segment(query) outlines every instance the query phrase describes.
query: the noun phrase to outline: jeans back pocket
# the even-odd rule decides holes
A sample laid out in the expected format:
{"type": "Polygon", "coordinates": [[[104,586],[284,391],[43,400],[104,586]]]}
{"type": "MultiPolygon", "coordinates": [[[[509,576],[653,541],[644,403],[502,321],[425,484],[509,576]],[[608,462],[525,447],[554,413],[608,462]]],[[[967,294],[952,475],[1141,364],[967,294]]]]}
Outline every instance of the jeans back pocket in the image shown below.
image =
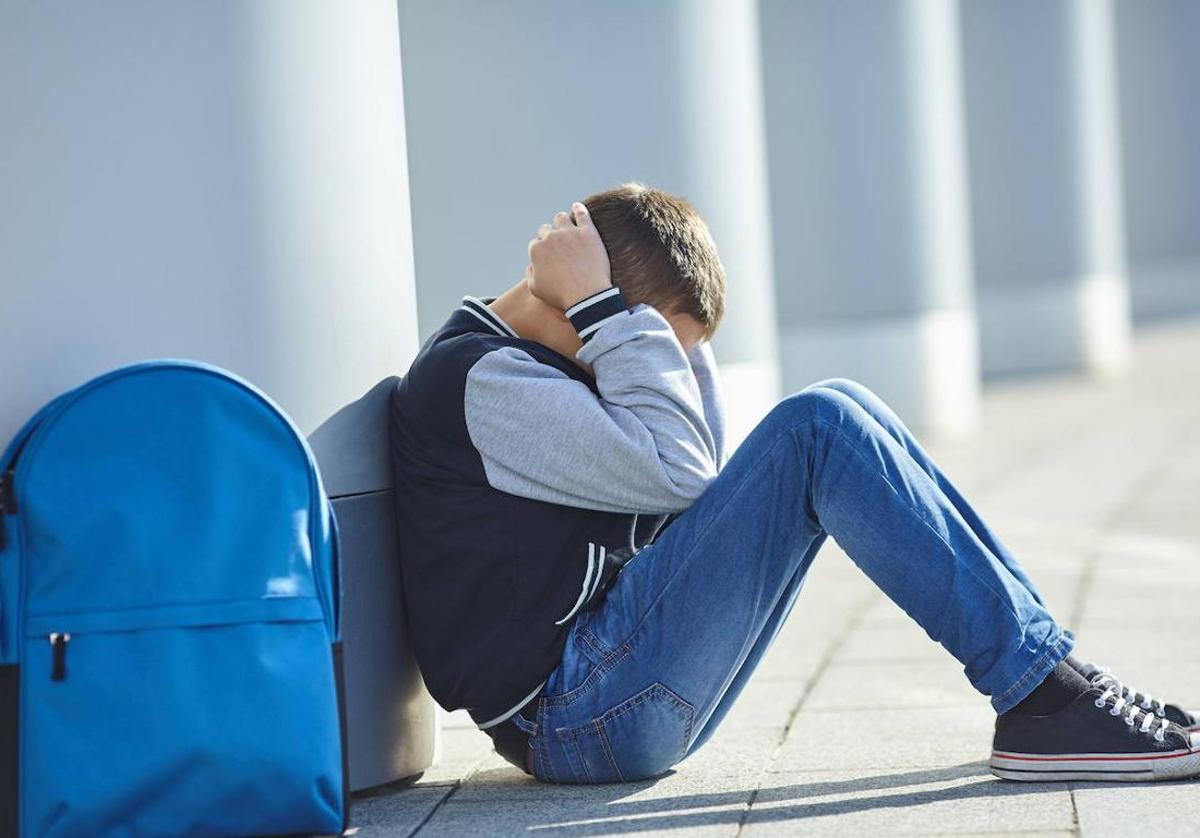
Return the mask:
{"type": "Polygon", "coordinates": [[[695,710],[693,706],[660,683],[655,683],[585,724],[555,729],[555,734],[567,755],[576,783],[600,783],[638,780],[663,774],[685,756],[691,736],[695,710]]]}

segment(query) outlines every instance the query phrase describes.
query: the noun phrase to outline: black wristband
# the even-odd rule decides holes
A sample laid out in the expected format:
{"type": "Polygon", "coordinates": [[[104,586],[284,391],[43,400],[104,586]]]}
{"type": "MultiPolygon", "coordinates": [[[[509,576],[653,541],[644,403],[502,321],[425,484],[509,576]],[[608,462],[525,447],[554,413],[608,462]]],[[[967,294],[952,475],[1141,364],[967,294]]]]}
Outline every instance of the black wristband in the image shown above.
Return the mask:
{"type": "Polygon", "coordinates": [[[565,314],[577,332],[581,340],[586,344],[605,321],[628,310],[626,304],[618,288],[614,286],[587,297],[566,310],[565,314]]]}

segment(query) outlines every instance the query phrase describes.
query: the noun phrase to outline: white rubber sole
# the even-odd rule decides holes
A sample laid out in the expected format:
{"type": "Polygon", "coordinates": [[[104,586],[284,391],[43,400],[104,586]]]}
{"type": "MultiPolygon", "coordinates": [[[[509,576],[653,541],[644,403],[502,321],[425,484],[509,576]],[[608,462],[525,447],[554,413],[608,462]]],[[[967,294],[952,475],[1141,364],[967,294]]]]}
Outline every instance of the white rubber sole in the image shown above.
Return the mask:
{"type": "Polygon", "coordinates": [[[1003,779],[1032,782],[1084,780],[1110,782],[1141,782],[1184,779],[1200,777],[1200,750],[1194,748],[1147,755],[1083,754],[1042,755],[994,751],[990,763],[992,774],[1003,779]]]}

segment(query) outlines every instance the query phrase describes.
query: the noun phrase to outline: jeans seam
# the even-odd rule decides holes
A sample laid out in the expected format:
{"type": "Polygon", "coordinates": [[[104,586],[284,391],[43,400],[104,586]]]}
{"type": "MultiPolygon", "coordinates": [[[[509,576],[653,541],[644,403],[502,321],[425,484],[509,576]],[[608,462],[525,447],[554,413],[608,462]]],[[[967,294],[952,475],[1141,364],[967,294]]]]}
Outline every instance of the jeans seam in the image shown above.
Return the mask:
{"type": "Polygon", "coordinates": [[[602,749],[610,765],[619,781],[624,781],[624,777],[618,765],[612,752],[608,738],[599,719],[592,722],[596,730],[596,734],[602,749]]]}
{"type": "Polygon", "coordinates": [[[583,775],[582,782],[590,784],[592,780],[586,761],[583,756],[583,752],[578,741],[578,734],[573,731],[569,739],[569,743],[574,752],[575,757],[578,762],[583,775]]]}
{"type": "Polygon", "coordinates": [[[607,654],[601,647],[590,631],[581,628],[576,635],[579,640],[581,645],[586,646],[595,656],[592,662],[596,665],[602,663],[607,654]]]}
{"type": "Polygon", "coordinates": [[[573,689],[556,696],[543,696],[542,700],[547,708],[554,708],[567,706],[592,690],[607,673],[629,654],[631,646],[627,643],[623,643],[602,658],[600,662],[595,664],[581,684],[573,689]]]}
{"type": "Polygon", "coordinates": [[[685,754],[695,716],[695,707],[661,682],[656,682],[648,688],[621,707],[619,711],[611,714],[607,713],[600,717],[602,720],[615,719],[656,697],[664,700],[681,711],[686,719],[683,742],[680,748],[685,754]]]}
{"type": "Polygon", "coordinates": [[[549,754],[550,745],[549,726],[544,709],[544,699],[540,699],[538,707],[538,717],[540,730],[539,734],[540,740],[535,747],[535,760],[540,769],[541,775],[553,783],[558,781],[551,769],[552,761],[549,754]]]}

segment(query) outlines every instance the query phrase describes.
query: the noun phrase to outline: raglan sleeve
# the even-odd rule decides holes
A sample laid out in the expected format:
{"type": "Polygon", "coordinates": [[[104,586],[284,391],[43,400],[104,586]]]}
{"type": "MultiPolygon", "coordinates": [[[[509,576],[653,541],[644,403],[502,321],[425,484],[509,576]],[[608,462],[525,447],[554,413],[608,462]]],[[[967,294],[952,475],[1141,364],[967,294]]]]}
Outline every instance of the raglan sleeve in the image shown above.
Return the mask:
{"type": "Polygon", "coordinates": [[[686,353],[699,387],[705,420],[714,443],[713,456],[718,470],[724,466],[727,458],[725,447],[726,433],[725,429],[726,419],[725,399],[713,350],[708,341],[701,341],[686,353]]]}
{"type": "Polygon", "coordinates": [[[666,320],[653,308],[642,304],[629,310],[612,288],[601,300],[587,299],[566,312],[584,342],[576,357],[593,368],[599,397],[586,385],[513,345],[495,349],[478,359],[467,372],[464,405],[468,434],[482,461],[489,484],[500,491],[541,501],[612,512],[671,513],[685,510],[716,476],[718,447],[706,420],[705,406],[694,368],[666,320]]]}

